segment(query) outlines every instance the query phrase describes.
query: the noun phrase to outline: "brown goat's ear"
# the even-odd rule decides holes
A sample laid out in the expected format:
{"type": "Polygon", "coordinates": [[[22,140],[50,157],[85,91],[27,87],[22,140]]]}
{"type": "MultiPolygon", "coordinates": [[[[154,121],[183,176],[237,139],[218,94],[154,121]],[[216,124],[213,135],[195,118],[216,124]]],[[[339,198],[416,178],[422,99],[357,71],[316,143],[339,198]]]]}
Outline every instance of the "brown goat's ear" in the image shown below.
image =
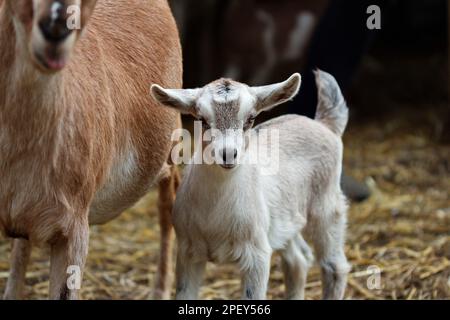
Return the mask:
{"type": "Polygon", "coordinates": [[[296,96],[299,90],[301,83],[301,77],[299,73],[295,73],[288,79],[286,81],[270,85],[257,87],[251,87],[250,90],[255,96],[257,100],[256,109],[258,113],[264,111],[268,110],[276,106],[286,102],[290,100],[296,96]]]}
{"type": "Polygon", "coordinates": [[[151,86],[151,93],[155,100],[164,105],[175,109],[184,114],[189,114],[196,115],[196,102],[199,90],[200,89],[165,89],[158,85],[155,84],[151,86]]]}

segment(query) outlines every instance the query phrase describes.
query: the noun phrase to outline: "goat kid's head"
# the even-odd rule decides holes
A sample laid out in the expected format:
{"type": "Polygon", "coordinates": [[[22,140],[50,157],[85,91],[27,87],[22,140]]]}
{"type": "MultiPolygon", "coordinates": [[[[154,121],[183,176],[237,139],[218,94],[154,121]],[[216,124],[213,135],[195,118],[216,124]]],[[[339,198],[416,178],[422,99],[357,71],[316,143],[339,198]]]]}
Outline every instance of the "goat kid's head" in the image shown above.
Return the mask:
{"type": "Polygon", "coordinates": [[[248,146],[245,136],[253,126],[256,116],[261,112],[266,111],[291,99],[298,93],[301,82],[301,75],[296,73],[284,82],[258,87],[250,87],[245,84],[228,79],[219,79],[199,89],[165,89],[158,85],[152,85],[151,90],[153,97],[162,104],[175,109],[184,114],[190,114],[202,122],[203,131],[210,132],[210,142],[204,143],[203,147],[210,146],[214,155],[215,163],[226,169],[233,169],[238,163],[248,146]]]}
{"type": "Polygon", "coordinates": [[[5,0],[6,4],[9,8],[14,22],[16,38],[19,43],[19,47],[25,51],[26,55],[39,70],[46,73],[54,73],[64,68],[68,62],[71,54],[82,30],[92,13],[97,0],[5,0]]]}

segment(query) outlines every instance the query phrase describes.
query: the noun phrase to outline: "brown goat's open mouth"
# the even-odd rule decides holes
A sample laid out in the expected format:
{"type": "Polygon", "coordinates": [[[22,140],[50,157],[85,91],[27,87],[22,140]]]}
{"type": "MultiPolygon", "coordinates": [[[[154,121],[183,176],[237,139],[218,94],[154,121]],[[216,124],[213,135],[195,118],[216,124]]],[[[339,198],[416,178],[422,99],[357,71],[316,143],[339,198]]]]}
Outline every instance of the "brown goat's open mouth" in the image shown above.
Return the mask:
{"type": "Polygon", "coordinates": [[[53,71],[53,72],[62,70],[65,66],[66,66],[67,62],[65,58],[66,57],[48,54],[42,54],[35,52],[34,54],[36,58],[38,64],[40,64],[42,68],[46,69],[48,71],[53,71]]]}

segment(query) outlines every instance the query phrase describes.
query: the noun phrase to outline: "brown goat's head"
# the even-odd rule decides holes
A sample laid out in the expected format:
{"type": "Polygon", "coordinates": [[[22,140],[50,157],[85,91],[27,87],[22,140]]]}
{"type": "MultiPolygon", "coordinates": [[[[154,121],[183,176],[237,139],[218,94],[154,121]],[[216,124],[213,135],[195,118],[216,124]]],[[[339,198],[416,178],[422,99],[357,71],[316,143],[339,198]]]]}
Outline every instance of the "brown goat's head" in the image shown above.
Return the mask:
{"type": "Polygon", "coordinates": [[[26,51],[26,55],[38,69],[43,72],[50,73],[56,72],[64,68],[68,62],[75,45],[95,6],[96,0],[5,0],[10,10],[15,27],[16,37],[20,50],[26,51]]]}

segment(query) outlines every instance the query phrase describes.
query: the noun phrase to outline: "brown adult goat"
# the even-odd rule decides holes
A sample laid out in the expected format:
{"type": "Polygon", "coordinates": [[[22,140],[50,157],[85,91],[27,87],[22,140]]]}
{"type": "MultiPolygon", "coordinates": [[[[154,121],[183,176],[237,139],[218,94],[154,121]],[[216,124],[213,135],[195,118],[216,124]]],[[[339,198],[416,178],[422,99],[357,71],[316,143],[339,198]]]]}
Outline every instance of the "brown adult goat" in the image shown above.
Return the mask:
{"type": "Polygon", "coordinates": [[[151,83],[161,83],[167,87],[182,87],[182,57],[177,28],[166,0],[0,0],[0,230],[6,235],[13,238],[11,269],[4,298],[15,299],[21,296],[31,245],[51,245],[50,299],[73,299],[78,297],[79,288],[70,288],[67,284],[69,266],[78,266],[82,272],[88,250],[89,224],[104,223],[114,218],[141,198],[155,182],[159,182],[159,203],[162,243],[155,297],[166,298],[170,288],[171,243],[172,239],[171,210],[179,177],[175,169],[168,165],[172,131],[180,126],[180,118],[176,113],[159,106],[150,98],[149,87],[151,83]],[[70,9],[79,8],[80,29],[71,29],[66,22],[69,18],[70,9]]]}

